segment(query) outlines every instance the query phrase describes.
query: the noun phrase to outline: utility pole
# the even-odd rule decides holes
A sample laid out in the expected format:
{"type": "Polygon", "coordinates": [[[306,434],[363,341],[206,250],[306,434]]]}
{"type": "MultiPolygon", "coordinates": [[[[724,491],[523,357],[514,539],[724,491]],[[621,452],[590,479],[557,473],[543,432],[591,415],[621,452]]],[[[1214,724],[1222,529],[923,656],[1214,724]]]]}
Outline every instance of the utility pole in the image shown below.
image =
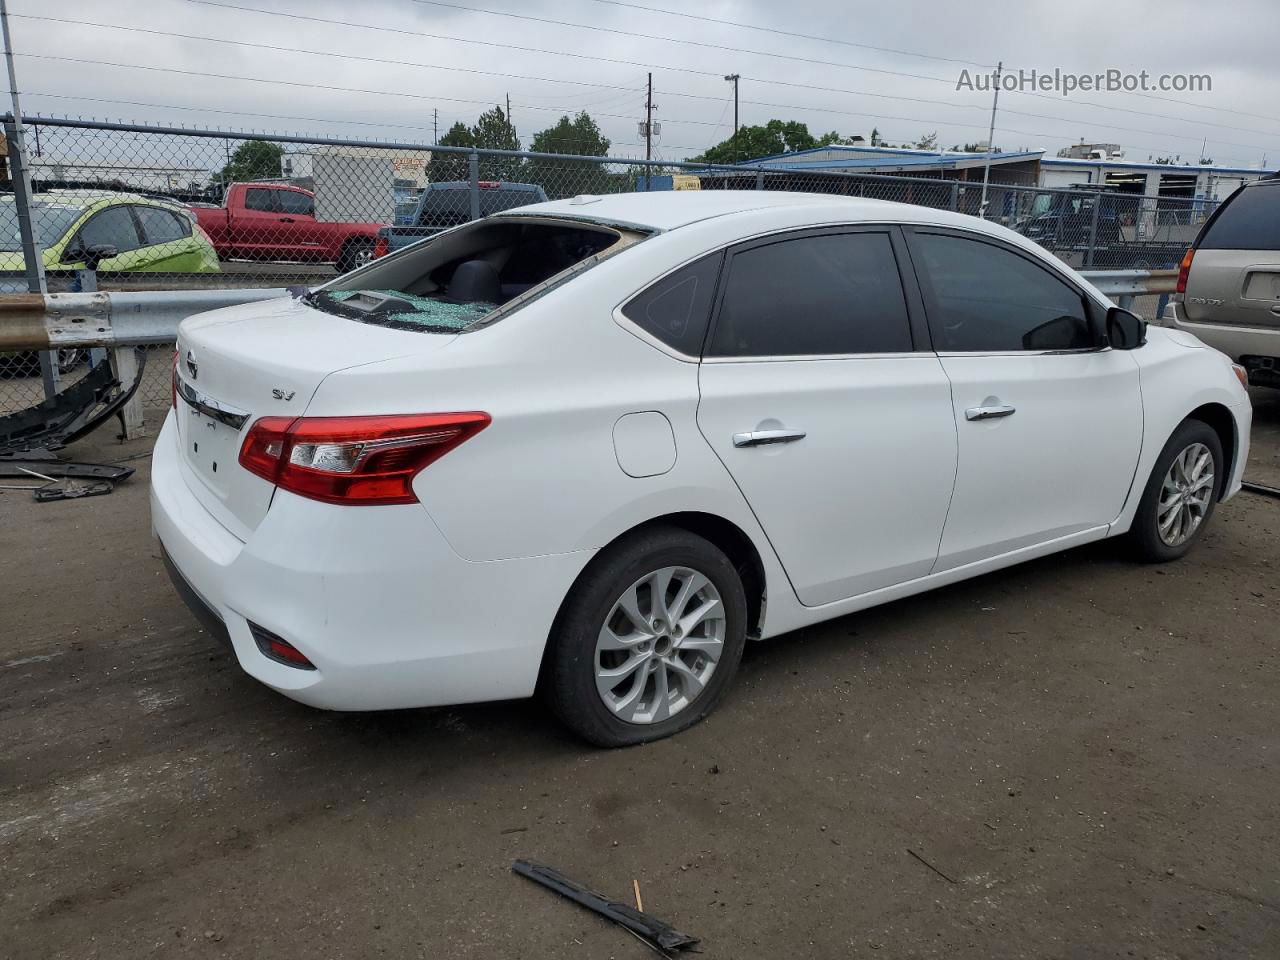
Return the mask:
{"type": "Polygon", "coordinates": [[[1002,61],[999,60],[994,77],[994,87],[992,111],[986,152],[980,208],[980,217],[985,219],[987,206],[987,196],[991,161],[993,149],[993,142],[1001,74],[1002,70],[1002,61]]]}
{"type": "MultiPolygon", "coordinates": [[[[648,75],[646,102],[645,140],[646,144],[646,161],[651,161],[652,153],[652,135],[653,129],[652,114],[653,110],[652,93],[652,75],[651,71],[648,75]]],[[[651,188],[651,168],[646,162],[645,173],[646,193],[651,188]]]]}
{"type": "Polygon", "coordinates": [[[439,140],[438,135],[438,108],[433,109],[433,145],[438,145],[439,140]]]}
{"type": "Polygon", "coordinates": [[[734,114],[733,137],[733,157],[735,164],[738,160],[737,147],[737,139],[739,127],[739,98],[738,94],[740,75],[735,73],[724,77],[725,80],[733,83],[734,97],[734,114]]]}
{"type": "Polygon", "coordinates": [[[515,128],[511,118],[511,106],[509,92],[506,95],[506,117],[507,123],[514,136],[515,132],[515,128]]]}

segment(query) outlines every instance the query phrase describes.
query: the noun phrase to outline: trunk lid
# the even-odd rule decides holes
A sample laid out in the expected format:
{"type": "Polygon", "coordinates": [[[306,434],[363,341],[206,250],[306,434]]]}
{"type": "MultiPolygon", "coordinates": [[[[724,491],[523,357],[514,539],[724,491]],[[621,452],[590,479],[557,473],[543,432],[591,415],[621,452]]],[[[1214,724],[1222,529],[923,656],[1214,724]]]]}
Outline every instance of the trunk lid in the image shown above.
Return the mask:
{"type": "Polygon", "coordinates": [[[1189,273],[1183,304],[1188,321],[1247,326],[1264,329],[1280,329],[1280,252],[1261,250],[1207,249],[1201,248],[1196,251],[1189,273]]]}
{"type": "MultiPolygon", "coordinates": [[[[337,371],[403,356],[434,352],[454,341],[455,335],[403,331],[369,325],[321,312],[299,301],[281,299],[216,310],[189,318],[180,325],[177,346],[177,375],[180,392],[175,416],[188,486],[211,514],[239,539],[246,540],[268,512],[275,486],[239,466],[240,445],[253,422],[263,416],[300,416],[305,410],[323,379],[337,371]]],[[[351,413],[377,413],[376,398],[370,398],[370,408],[351,413]]]]}

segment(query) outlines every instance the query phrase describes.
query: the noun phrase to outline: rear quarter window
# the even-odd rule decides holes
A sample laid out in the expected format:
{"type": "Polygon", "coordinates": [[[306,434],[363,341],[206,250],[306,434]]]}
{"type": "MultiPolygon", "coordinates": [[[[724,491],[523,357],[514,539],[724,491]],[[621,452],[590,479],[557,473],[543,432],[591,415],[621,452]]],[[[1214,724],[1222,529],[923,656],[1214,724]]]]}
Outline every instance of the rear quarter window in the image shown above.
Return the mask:
{"type": "Polygon", "coordinates": [[[622,309],[623,315],[645,332],[684,355],[692,357],[700,356],[714,300],[716,284],[723,256],[717,253],[685,266],[662,278],[634,297],[622,309]]]}
{"type": "Polygon", "coordinates": [[[1195,246],[1203,249],[1280,251],[1280,183],[1269,183],[1261,186],[1246,186],[1232,195],[1208,225],[1204,235],[1195,246]]]}

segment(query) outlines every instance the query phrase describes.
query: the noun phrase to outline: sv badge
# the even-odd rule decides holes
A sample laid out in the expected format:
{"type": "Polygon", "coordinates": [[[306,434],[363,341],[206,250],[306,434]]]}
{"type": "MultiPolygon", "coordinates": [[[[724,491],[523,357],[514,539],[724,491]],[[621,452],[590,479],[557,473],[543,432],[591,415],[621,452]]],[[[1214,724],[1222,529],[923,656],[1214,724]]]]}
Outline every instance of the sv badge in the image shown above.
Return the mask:
{"type": "Polygon", "coordinates": [[[271,393],[274,399],[286,401],[292,400],[295,395],[295,391],[286,391],[279,389],[272,389],[271,393]]]}

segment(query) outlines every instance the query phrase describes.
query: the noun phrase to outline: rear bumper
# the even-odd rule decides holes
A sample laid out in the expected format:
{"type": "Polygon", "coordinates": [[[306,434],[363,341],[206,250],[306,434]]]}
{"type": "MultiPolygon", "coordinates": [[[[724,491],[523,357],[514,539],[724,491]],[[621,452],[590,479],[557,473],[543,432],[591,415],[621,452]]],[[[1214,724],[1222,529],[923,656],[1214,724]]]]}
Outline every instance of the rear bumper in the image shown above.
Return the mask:
{"type": "Polygon", "coordinates": [[[170,415],[158,437],[153,458],[151,497],[153,524],[180,593],[214,631],[220,623],[244,671],[292,699],[330,710],[371,710],[426,706],[528,696],[533,692],[546,639],[560,602],[591,555],[587,552],[479,563],[466,561],[453,552],[422,506],[342,507],[319,503],[278,491],[265,518],[245,543],[221,526],[188,489],[180,468],[176,432],[170,415]],[[315,664],[316,670],[298,670],[267,658],[258,649],[249,629],[250,621],[284,638],[315,664]]]}
{"type": "Polygon", "coordinates": [[[1239,364],[1243,358],[1271,358],[1275,360],[1275,366],[1280,367],[1280,328],[1273,329],[1186,321],[1182,305],[1170,304],[1163,319],[1168,325],[1193,335],[1206,344],[1225,354],[1239,364]]]}

